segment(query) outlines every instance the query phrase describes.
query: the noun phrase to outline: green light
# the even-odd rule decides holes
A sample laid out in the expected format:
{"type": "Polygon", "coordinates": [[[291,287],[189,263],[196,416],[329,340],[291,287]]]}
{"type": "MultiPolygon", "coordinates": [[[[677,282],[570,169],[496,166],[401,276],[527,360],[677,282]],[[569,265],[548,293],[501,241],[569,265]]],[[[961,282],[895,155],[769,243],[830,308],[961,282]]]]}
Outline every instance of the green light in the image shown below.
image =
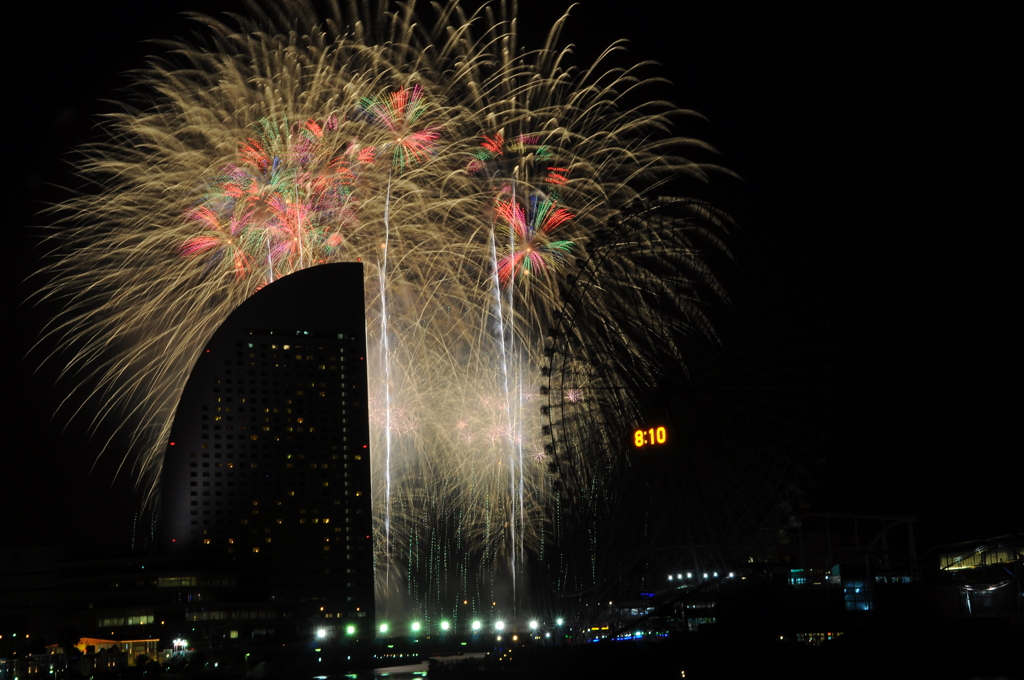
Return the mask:
{"type": "Polygon", "coordinates": [[[448,631],[450,627],[450,626],[449,622],[445,621],[441,622],[441,627],[443,631],[448,631]]]}
{"type": "Polygon", "coordinates": [[[420,631],[420,623],[415,621],[412,625],[412,632],[416,632],[420,631]]]}
{"type": "Polygon", "coordinates": [[[354,634],[356,629],[354,625],[348,625],[346,628],[346,634],[350,635],[354,634]]]}
{"type": "Polygon", "coordinates": [[[481,627],[481,623],[478,621],[474,621],[472,624],[472,629],[475,631],[479,631],[481,627]]]}
{"type": "Polygon", "coordinates": [[[388,629],[388,624],[384,623],[385,624],[381,624],[379,629],[382,634],[387,633],[388,629]]]}

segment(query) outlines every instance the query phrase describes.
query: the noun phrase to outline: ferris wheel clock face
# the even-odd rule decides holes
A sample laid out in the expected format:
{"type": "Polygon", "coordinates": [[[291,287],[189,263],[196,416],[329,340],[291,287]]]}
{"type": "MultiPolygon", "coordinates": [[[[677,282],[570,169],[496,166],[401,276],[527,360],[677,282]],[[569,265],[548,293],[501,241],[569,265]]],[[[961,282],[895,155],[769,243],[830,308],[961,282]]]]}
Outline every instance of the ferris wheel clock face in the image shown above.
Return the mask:
{"type": "Polygon", "coordinates": [[[654,446],[655,447],[666,444],[668,440],[667,429],[664,425],[647,429],[638,429],[633,432],[633,443],[636,448],[640,449],[654,446]]]}

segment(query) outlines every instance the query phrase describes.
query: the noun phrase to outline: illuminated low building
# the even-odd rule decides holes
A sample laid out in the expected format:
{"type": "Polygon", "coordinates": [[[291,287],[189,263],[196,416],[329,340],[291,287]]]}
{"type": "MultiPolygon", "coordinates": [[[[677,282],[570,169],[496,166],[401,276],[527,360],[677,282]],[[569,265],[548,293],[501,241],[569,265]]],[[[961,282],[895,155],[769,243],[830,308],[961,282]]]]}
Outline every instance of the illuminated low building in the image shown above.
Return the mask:
{"type": "Polygon", "coordinates": [[[955,615],[976,618],[1019,618],[1024,608],[1024,535],[1018,534],[964,542],[947,546],[938,556],[939,568],[946,586],[943,604],[947,612],[955,615]]]}

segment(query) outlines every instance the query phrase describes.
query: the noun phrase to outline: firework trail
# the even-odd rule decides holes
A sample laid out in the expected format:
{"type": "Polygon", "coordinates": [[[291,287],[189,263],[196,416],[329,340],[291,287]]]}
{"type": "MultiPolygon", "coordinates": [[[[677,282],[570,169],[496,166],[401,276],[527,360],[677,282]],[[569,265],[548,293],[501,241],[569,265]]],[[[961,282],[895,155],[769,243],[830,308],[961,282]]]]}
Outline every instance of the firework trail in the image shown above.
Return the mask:
{"type": "MultiPolygon", "coordinates": [[[[392,166],[389,170],[383,215],[384,237],[379,260],[379,287],[382,357],[384,368],[385,435],[384,442],[384,563],[391,563],[391,487],[392,435],[395,429],[392,421],[391,342],[389,336],[389,317],[387,303],[388,280],[387,275],[388,249],[390,243],[391,227],[389,219],[393,174],[427,159],[440,136],[439,126],[432,126],[422,130],[414,130],[414,124],[426,108],[421,87],[416,84],[411,90],[401,87],[396,91],[373,98],[364,98],[361,103],[363,109],[371,120],[386,131],[387,137],[379,143],[364,150],[362,160],[366,164],[372,163],[378,154],[384,155],[390,150],[392,157],[392,166]]],[[[389,590],[390,574],[389,570],[385,575],[385,591],[389,590]]]]}
{"type": "MultiPolygon", "coordinates": [[[[133,431],[140,483],[156,486],[174,409],[193,361],[221,321],[250,294],[279,277],[318,263],[361,260],[366,270],[378,597],[384,611],[414,610],[426,617],[467,615],[454,604],[468,599],[472,615],[496,615],[492,601],[512,616],[523,606],[523,587],[504,597],[504,583],[520,583],[529,559],[544,551],[552,497],[573,491],[553,472],[545,447],[561,430],[537,397],[548,390],[546,347],[582,263],[601,267],[573,363],[598,363],[636,388],[657,371],[637,358],[635,330],[662,316],[659,356],[681,361],[680,336],[713,334],[705,320],[704,303],[723,296],[704,256],[722,253],[728,218],[700,201],[662,198],[671,182],[702,184],[714,167],[685,158],[689,149],[708,159],[707,146],[666,132],[680,112],[659,101],[632,108],[619,103],[645,83],[636,70],[604,67],[616,45],[583,71],[566,70],[569,50],[557,47],[564,18],[555,23],[542,50],[519,47],[514,7],[468,13],[454,0],[440,6],[432,28],[419,22],[411,5],[354,4],[323,19],[304,3],[254,5],[251,18],[219,19],[196,15],[207,36],[196,44],[181,44],[139,76],[137,87],[148,103],[107,117],[108,141],[87,148],[80,175],[96,189],[61,204],[47,297],[63,301],[65,310],[48,331],[76,353],[66,370],[94,393],[69,398],[102,403],[103,414],[133,431]],[[615,227],[641,221],[644,238],[623,243],[615,227]],[[645,289],[640,308],[623,309],[624,290],[645,289]],[[650,220],[665,201],[676,208],[650,220]]],[[[550,400],[602,412],[597,422],[631,421],[630,400],[590,399],[595,385],[570,384],[550,400]]],[[[598,464],[580,460],[577,487],[595,488],[598,464]]]]}

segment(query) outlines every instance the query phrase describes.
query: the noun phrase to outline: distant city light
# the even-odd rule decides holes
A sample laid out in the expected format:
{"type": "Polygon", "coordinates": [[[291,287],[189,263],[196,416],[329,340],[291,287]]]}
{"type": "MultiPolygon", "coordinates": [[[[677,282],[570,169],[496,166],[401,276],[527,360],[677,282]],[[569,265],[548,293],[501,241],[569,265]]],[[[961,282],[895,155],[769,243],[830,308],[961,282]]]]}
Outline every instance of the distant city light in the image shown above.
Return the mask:
{"type": "Polygon", "coordinates": [[[478,621],[474,621],[472,624],[472,628],[475,632],[476,631],[480,630],[482,624],[478,621]]]}
{"type": "Polygon", "coordinates": [[[504,623],[501,621],[495,622],[495,626],[496,630],[500,631],[504,629],[504,623]]]}
{"type": "Polygon", "coordinates": [[[529,626],[531,630],[536,630],[538,627],[538,622],[535,620],[531,621],[530,620],[529,626]]]}
{"type": "Polygon", "coordinates": [[[327,636],[327,632],[325,629],[321,628],[316,631],[316,636],[318,639],[322,639],[326,637],[327,636]]]}
{"type": "Polygon", "coordinates": [[[450,623],[446,621],[442,621],[444,622],[441,622],[441,629],[444,631],[448,631],[450,627],[450,623]]]}

